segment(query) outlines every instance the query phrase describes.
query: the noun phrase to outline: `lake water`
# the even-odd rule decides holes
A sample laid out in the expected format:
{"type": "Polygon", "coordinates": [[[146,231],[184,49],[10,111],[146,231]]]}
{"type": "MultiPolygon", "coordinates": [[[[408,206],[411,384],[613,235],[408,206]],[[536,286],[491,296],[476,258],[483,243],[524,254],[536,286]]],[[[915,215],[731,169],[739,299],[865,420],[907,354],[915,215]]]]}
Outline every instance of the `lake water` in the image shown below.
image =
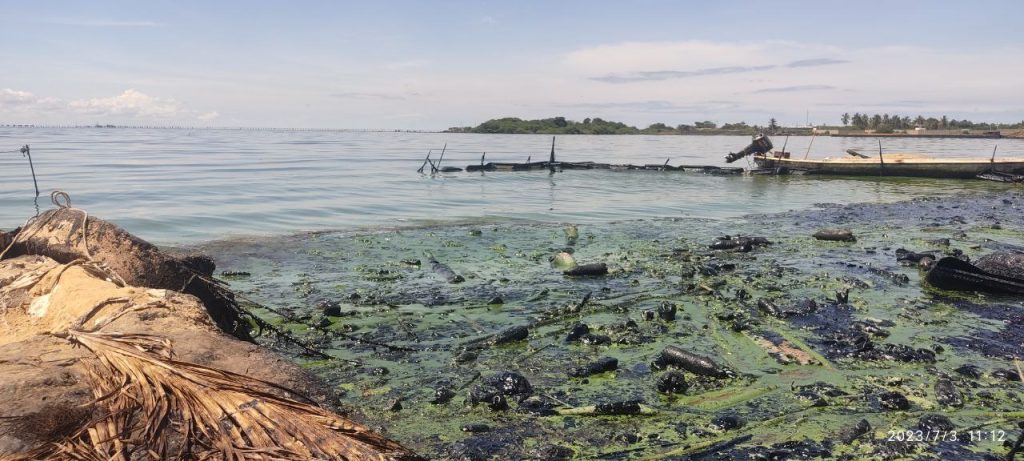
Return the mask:
{"type": "MultiPolygon", "coordinates": [[[[546,160],[552,137],[545,135],[494,135],[384,132],[51,128],[0,128],[0,228],[13,228],[35,213],[34,194],[27,160],[14,151],[24,144],[31,145],[43,209],[50,207],[48,192],[57,189],[70,193],[74,206],[114,222],[157,244],[184,244],[241,236],[268,236],[316,230],[351,230],[466,222],[517,221],[594,223],[654,217],[697,217],[724,219],[748,214],[798,209],[824,202],[840,203],[881,201],[1013,187],[980,181],[913,179],[716,176],[680,172],[605,171],[454,173],[431,178],[415,173],[428,149],[438,152],[447,143],[444,165],[463,166],[479,162],[482,151],[490,161],[546,160]]],[[[748,136],[560,136],[556,142],[559,160],[622,163],[656,163],[725,165],[723,155],[747,146],[748,136]]],[[[1024,156],[1024,140],[883,138],[886,151],[907,151],[951,155],[989,156],[997,143],[999,155],[1024,156]]],[[[812,142],[811,158],[840,154],[848,148],[876,151],[877,139],[819,137],[812,142]]],[[[787,148],[798,156],[806,151],[811,137],[791,137],[787,148]]],[[[786,138],[773,139],[779,149],[786,138]]]]}

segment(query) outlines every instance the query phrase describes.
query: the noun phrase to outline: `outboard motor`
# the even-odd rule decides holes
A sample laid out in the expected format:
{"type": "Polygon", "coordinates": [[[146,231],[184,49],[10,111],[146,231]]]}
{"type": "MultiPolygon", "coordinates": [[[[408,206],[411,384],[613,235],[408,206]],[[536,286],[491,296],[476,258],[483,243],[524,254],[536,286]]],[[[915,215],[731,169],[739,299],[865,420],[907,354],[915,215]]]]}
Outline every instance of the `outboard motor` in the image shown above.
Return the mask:
{"type": "Polygon", "coordinates": [[[742,150],[735,153],[731,153],[726,156],[726,162],[731,163],[752,154],[767,154],[773,147],[773,145],[768,137],[762,134],[758,134],[753,139],[752,143],[742,150]]]}

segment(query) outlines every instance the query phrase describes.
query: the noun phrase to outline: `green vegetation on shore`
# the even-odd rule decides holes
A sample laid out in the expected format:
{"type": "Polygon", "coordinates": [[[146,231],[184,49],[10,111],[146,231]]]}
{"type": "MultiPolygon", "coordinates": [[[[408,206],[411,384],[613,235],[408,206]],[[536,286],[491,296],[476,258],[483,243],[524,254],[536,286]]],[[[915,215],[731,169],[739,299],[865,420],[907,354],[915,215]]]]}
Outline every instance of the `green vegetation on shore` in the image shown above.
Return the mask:
{"type": "MultiPolygon", "coordinates": [[[[743,122],[727,123],[720,126],[713,121],[698,121],[691,124],[682,123],[674,126],[664,123],[654,123],[645,128],[638,128],[624,123],[596,118],[586,118],[582,121],[569,120],[561,116],[552,118],[528,120],[513,117],[492,119],[473,127],[452,127],[445,131],[451,133],[523,134],[567,134],[628,135],[643,134],[652,135],[687,135],[698,134],[749,135],[760,133],[810,135],[812,127],[781,127],[773,117],[765,126],[743,122]]],[[[878,114],[844,113],[840,118],[842,126],[820,125],[816,128],[846,132],[850,130],[871,130],[875,133],[900,133],[917,128],[932,130],[1024,130],[1024,121],[1015,124],[979,122],[951,119],[945,115],[940,118],[919,116],[913,119],[908,116],[878,114]]]]}
{"type": "Polygon", "coordinates": [[[852,115],[845,113],[839,118],[844,127],[850,126],[864,130],[869,129],[884,133],[907,129],[922,128],[929,130],[969,129],[984,130],[1013,129],[1024,129],[1024,121],[1014,124],[982,122],[978,123],[967,120],[956,120],[943,115],[939,118],[919,115],[915,118],[907,116],[884,114],[866,114],[856,113],[852,115]]]}
{"type": "Polygon", "coordinates": [[[720,127],[713,121],[699,121],[692,124],[679,124],[674,127],[663,123],[656,123],[642,129],[619,122],[604,120],[600,118],[585,118],[582,122],[569,120],[564,117],[558,117],[534,120],[525,120],[513,117],[492,119],[473,127],[453,127],[445,131],[453,133],[492,133],[517,134],[661,134],[754,134],[766,128],[755,125],[751,126],[744,122],[728,123],[720,127]]]}

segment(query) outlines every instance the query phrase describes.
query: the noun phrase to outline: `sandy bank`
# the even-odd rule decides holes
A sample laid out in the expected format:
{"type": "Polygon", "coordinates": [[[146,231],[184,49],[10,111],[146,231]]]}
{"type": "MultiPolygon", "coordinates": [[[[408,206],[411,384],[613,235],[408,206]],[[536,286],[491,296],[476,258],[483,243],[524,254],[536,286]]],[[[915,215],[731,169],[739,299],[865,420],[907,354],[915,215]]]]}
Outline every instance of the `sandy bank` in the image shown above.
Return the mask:
{"type": "Polygon", "coordinates": [[[224,298],[223,291],[208,286],[202,272],[109,224],[68,207],[43,213],[16,236],[4,235],[0,250],[11,247],[0,263],[0,398],[0,459],[416,459],[410,451],[358,424],[321,407],[334,399],[330,390],[293,363],[254,344],[237,338],[247,336],[237,311],[225,310],[229,300],[221,299],[216,311],[200,300],[205,295],[224,298]]]}

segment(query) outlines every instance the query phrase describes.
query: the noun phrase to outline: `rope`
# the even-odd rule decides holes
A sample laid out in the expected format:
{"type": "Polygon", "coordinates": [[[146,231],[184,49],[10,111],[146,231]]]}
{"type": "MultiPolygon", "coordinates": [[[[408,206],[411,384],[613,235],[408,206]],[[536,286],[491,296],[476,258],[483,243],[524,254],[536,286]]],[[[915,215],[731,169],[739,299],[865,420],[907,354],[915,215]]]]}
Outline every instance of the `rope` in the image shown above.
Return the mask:
{"type": "Polygon", "coordinates": [[[63,191],[55,190],[51,194],[51,203],[60,209],[64,209],[76,211],[83,213],[82,230],[82,242],[87,260],[92,261],[91,253],[88,246],[86,229],[87,231],[88,212],[84,210],[71,207],[71,199],[69,194],[63,191]]]}
{"type": "MultiPolygon", "coordinates": [[[[56,190],[51,193],[51,203],[60,209],[64,209],[81,212],[83,215],[82,226],[82,244],[84,248],[85,257],[84,261],[89,263],[86,267],[97,270],[116,284],[123,286],[128,285],[122,277],[105,263],[94,259],[89,249],[87,237],[88,212],[84,210],[71,207],[71,199],[69,194],[63,191],[56,190]]],[[[1,260],[16,243],[26,240],[30,234],[27,231],[30,225],[34,225],[38,215],[28,219],[18,233],[0,254],[1,260]]],[[[36,231],[53,217],[57,213],[50,213],[46,217],[43,223],[38,225],[36,231]]]]}
{"type": "Polygon", "coordinates": [[[51,202],[59,208],[71,208],[71,200],[70,195],[63,191],[57,190],[51,192],[51,202]],[[62,198],[65,203],[59,203],[62,198]]]}
{"type": "Polygon", "coordinates": [[[0,251],[0,259],[1,261],[6,254],[14,245],[20,241],[23,234],[24,230],[38,218],[39,215],[28,218],[23,225],[19,228],[20,230],[6,247],[3,251],[0,251]]]}

